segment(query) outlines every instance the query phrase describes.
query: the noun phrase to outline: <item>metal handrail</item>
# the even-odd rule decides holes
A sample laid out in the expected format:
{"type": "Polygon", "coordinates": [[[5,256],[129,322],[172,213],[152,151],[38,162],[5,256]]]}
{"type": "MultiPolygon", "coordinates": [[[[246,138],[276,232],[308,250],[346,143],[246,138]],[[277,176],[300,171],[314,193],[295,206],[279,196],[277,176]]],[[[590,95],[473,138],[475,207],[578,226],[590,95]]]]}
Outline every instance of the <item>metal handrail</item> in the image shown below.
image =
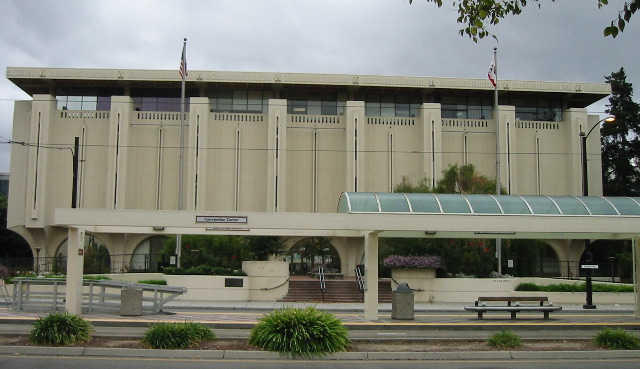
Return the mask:
{"type": "Polygon", "coordinates": [[[355,272],[357,281],[358,283],[358,287],[361,292],[365,290],[365,286],[364,281],[360,268],[355,268],[355,272]]]}
{"type": "Polygon", "coordinates": [[[318,273],[320,282],[320,290],[321,288],[323,303],[325,300],[326,286],[324,269],[323,267],[319,267],[318,269],[318,273]]]}

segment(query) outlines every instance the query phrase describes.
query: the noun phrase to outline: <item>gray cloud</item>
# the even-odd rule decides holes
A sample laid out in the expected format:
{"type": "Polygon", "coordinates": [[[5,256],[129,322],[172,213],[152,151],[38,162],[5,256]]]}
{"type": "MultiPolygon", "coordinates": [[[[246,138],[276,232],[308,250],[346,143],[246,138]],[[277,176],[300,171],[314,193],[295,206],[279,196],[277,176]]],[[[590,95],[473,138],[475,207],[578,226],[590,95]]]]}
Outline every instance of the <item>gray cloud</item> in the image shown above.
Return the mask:
{"type": "MultiPolygon", "coordinates": [[[[420,1],[366,0],[269,0],[172,1],[168,0],[69,0],[56,2],[44,0],[5,0],[0,3],[0,65],[3,71],[9,66],[172,69],[178,66],[183,37],[188,37],[189,69],[402,75],[473,78],[485,78],[494,46],[499,48],[499,78],[506,79],[604,82],[604,76],[625,66],[630,81],[640,88],[639,51],[636,45],[640,29],[640,19],[633,21],[617,39],[603,38],[602,29],[617,16],[616,4],[597,10],[596,0],[568,1],[542,4],[542,10],[532,5],[520,16],[506,19],[491,30],[499,36],[499,42],[489,38],[476,44],[458,35],[457,14],[451,6],[440,8],[420,1]]],[[[11,137],[13,100],[28,97],[3,77],[0,81],[0,137],[11,137]]],[[[0,145],[0,171],[9,171],[9,145],[0,145]]],[[[595,112],[604,110],[604,100],[588,109],[595,112]]]]}

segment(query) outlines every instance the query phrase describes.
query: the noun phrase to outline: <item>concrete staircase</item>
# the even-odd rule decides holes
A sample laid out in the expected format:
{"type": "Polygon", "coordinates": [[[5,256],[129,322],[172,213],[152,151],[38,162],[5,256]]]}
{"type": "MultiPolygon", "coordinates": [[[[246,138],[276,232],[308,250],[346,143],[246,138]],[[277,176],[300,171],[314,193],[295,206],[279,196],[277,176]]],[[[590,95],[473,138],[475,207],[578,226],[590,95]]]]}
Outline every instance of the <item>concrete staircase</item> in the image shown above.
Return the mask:
{"type": "MultiPolygon", "coordinates": [[[[359,290],[357,281],[354,279],[345,279],[341,280],[335,279],[325,280],[326,291],[323,297],[318,279],[308,278],[292,278],[289,282],[289,289],[287,295],[279,301],[290,302],[323,302],[346,303],[362,303],[364,298],[363,292],[359,290]]],[[[379,280],[378,285],[379,291],[379,295],[378,299],[379,303],[391,303],[391,282],[388,280],[379,280]]]]}

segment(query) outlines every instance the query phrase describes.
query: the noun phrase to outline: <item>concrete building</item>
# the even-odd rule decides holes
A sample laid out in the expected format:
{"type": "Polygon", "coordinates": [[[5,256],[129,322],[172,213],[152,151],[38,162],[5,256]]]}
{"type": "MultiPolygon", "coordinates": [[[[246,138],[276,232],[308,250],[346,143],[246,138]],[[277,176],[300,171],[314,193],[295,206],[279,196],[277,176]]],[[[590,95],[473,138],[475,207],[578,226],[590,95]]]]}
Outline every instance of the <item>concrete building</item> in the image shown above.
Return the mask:
{"type": "MultiPolygon", "coordinates": [[[[609,84],[562,82],[499,81],[499,111],[493,108],[493,87],[488,80],[425,77],[190,71],[187,78],[184,132],[183,210],[194,212],[265,212],[334,213],[342,192],[388,192],[405,178],[414,183],[426,177],[434,184],[449,164],[474,164],[481,173],[492,178],[496,173],[496,114],[499,127],[501,184],[513,195],[581,195],[582,181],[580,135],[599,123],[599,117],[588,115],[586,107],[610,95],[609,84]]],[[[68,231],[54,222],[55,209],[72,207],[74,140],[78,137],[77,207],[86,209],[174,211],[178,209],[181,122],[180,75],[175,71],[28,68],[7,68],[6,77],[33,98],[15,103],[13,141],[26,143],[12,147],[8,226],[25,238],[32,248],[40,247],[43,258],[64,252],[68,231]]],[[[109,250],[112,264],[123,272],[159,246],[153,234],[128,233],[124,224],[120,233],[88,232],[109,250]]],[[[363,258],[364,246],[346,236],[331,240],[341,259],[340,272],[350,275],[363,258]]],[[[588,139],[590,195],[601,195],[599,135],[595,131],[588,139]]],[[[549,241],[561,261],[578,261],[582,252],[582,240],[549,241]]],[[[303,239],[290,237],[291,244],[303,239]]]]}

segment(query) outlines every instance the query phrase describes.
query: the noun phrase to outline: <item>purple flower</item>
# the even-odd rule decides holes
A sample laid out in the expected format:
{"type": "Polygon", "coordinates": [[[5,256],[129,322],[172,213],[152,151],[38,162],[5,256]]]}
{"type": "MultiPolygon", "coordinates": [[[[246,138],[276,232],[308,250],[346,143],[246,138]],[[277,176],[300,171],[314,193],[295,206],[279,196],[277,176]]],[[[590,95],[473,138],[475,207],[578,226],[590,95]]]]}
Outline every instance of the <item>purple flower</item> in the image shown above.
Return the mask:
{"type": "Polygon", "coordinates": [[[438,256],[432,256],[428,255],[422,256],[409,256],[391,255],[383,261],[384,266],[392,268],[423,269],[429,268],[431,269],[435,269],[443,267],[443,260],[438,256]]]}

